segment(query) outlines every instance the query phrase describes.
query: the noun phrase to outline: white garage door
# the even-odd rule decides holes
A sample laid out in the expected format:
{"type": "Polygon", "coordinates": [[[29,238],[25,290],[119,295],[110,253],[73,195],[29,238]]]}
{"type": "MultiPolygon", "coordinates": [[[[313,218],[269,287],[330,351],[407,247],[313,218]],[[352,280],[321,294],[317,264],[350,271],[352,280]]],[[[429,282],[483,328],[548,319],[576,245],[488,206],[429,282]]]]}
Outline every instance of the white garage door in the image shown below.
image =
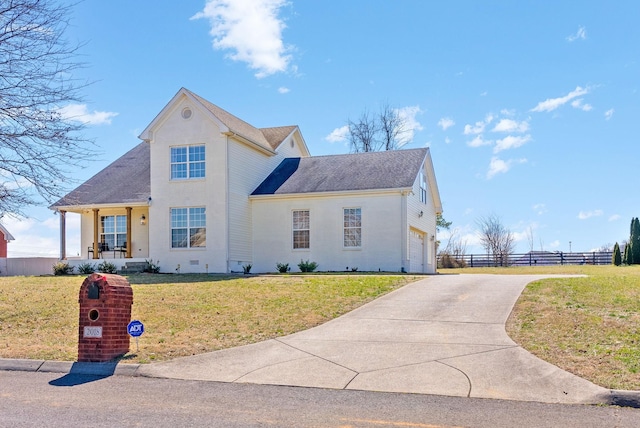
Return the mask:
{"type": "Polygon", "coordinates": [[[424,233],[419,232],[415,230],[410,230],[410,272],[415,272],[420,273],[424,272],[424,233]]]}

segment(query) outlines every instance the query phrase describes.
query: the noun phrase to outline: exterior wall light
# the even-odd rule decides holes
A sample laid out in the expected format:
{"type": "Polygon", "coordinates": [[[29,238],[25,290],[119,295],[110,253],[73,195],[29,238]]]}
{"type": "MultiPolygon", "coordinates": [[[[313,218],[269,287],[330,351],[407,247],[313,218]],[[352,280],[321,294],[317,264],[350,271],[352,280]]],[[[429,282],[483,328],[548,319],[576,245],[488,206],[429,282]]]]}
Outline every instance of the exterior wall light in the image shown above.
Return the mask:
{"type": "Polygon", "coordinates": [[[144,226],[145,224],[146,226],[146,216],[143,214],[140,218],[140,224],[144,226]]]}

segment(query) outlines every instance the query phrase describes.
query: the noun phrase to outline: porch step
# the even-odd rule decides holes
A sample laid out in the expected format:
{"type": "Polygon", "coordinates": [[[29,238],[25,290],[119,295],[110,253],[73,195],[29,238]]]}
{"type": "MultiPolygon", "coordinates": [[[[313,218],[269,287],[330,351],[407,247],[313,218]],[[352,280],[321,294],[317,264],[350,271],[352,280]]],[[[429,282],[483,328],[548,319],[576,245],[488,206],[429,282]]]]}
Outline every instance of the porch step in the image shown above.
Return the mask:
{"type": "Polygon", "coordinates": [[[131,274],[144,272],[144,271],[148,265],[147,262],[126,262],[122,269],[118,270],[118,274],[131,274]]]}

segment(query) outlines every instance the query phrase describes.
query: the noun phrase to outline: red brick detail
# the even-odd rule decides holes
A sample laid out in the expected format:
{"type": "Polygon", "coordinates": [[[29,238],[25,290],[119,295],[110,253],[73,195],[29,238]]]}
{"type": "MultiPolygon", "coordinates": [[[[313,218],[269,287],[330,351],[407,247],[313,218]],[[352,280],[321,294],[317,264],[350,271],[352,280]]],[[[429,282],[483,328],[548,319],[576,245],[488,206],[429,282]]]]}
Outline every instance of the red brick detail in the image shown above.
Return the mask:
{"type": "Polygon", "coordinates": [[[128,281],[122,276],[110,274],[92,274],[84,280],[79,292],[79,319],[78,362],[104,362],[112,360],[127,353],[129,349],[129,335],[126,328],[131,319],[131,309],[133,302],[133,291],[128,281]],[[102,337],[84,337],[85,327],[102,327],[102,337]],[[92,284],[98,285],[99,293],[99,298],[89,298],[89,289],[92,284]],[[89,317],[92,311],[97,311],[97,319],[93,320],[89,317]]]}

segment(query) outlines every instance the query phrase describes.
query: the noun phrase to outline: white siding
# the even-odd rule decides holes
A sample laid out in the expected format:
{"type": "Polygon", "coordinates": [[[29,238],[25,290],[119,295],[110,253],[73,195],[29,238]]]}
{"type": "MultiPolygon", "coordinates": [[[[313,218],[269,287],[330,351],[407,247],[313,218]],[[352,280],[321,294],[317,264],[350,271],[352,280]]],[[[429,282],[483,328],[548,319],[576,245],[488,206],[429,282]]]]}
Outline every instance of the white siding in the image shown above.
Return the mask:
{"type": "Polygon", "coordinates": [[[289,263],[292,272],[299,271],[297,264],[302,260],[316,261],[319,265],[318,271],[342,271],[356,268],[360,271],[385,271],[400,272],[403,266],[402,253],[402,225],[403,199],[399,192],[392,194],[376,194],[355,196],[304,197],[285,199],[258,198],[253,200],[254,257],[253,272],[275,272],[277,263],[289,263]],[[343,208],[362,208],[362,248],[343,248],[343,208]],[[310,213],[310,250],[296,250],[292,249],[292,210],[308,209],[310,213]]]}
{"type": "Polygon", "coordinates": [[[278,165],[285,157],[301,157],[300,147],[296,139],[292,137],[283,142],[278,149],[276,156],[271,156],[258,151],[246,145],[230,139],[228,152],[229,162],[229,262],[228,270],[242,272],[242,264],[253,263],[252,224],[252,210],[249,196],[258,186],[278,165]]]}
{"type": "MultiPolygon", "coordinates": [[[[407,196],[407,218],[408,226],[406,233],[410,236],[410,229],[412,228],[425,234],[424,239],[424,252],[425,258],[424,273],[435,273],[436,269],[435,249],[436,221],[436,209],[432,197],[431,189],[427,188],[427,203],[420,202],[420,180],[418,175],[414,183],[412,192],[407,196]]],[[[432,185],[427,179],[427,187],[432,185]]],[[[411,240],[407,239],[407,244],[411,240]]]]}

